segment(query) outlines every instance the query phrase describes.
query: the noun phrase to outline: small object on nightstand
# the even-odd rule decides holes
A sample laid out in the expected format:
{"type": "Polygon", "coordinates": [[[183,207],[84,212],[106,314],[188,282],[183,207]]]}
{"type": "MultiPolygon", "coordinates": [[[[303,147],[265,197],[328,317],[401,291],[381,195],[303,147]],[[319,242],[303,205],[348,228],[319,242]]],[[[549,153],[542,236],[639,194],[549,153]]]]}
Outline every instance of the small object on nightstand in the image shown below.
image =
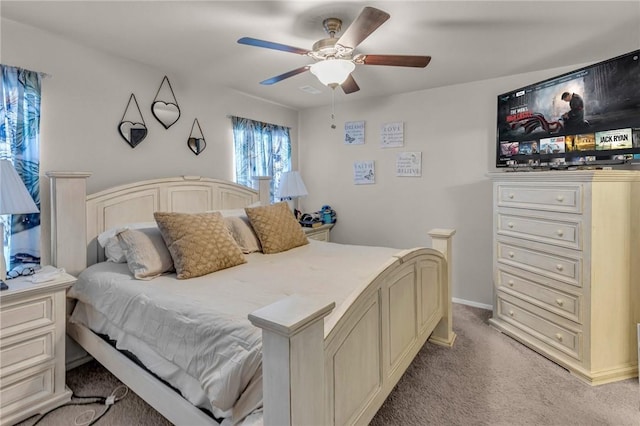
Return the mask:
{"type": "Polygon", "coordinates": [[[0,290],[7,290],[9,288],[7,284],[3,281],[0,280],[0,290]]]}

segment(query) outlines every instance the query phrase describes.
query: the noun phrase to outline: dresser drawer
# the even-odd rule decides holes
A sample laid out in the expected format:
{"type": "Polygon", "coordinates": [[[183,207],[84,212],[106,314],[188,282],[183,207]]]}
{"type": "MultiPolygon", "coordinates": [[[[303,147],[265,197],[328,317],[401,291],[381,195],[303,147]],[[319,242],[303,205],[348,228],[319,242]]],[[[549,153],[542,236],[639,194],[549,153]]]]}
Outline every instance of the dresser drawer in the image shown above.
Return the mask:
{"type": "Polygon", "coordinates": [[[581,311],[581,296],[565,293],[513,274],[507,272],[502,270],[498,270],[497,279],[498,289],[515,295],[541,307],[568,319],[582,324],[581,311]]]}
{"type": "Polygon", "coordinates": [[[29,298],[21,301],[4,305],[0,308],[0,337],[3,338],[37,328],[54,324],[54,294],[48,294],[46,295],[29,298]]]}
{"type": "Polygon", "coordinates": [[[497,225],[497,234],[511,236],[517,238],[523,238],[544,243],[575,249],[581,250],[581,222],[578,220],[573,221],[569,220],[564,221],[553,219],[518,215],[510,213],[498,212],[497,225]]]}
{"type": "Polygon", "coordinates": [[[22,335],[12,338],[3,340],[0,349],[0,357],[1,361],[0,376],[3,378],[8,375],[37,365],[48,361],[54,359],[54,329],[42,331],[38,330],[34,333],[30,333],[26,336],[22,335]]]}
{"type": "Polygon", "coordinates": [[[544,343],[578,360],[582,360],[582,351],[581,332],[572,331],[550,320],[498,297],[498,316],[507,322],[520,329],[544,343]]]}
{"type": "Polygon", "coordinates": [[[578,185],[563,186],[539,184],[531,185],[503,184],[497,184],[497,205],[503,207],[510,207],[561,212],[582,213],[582,186],[578,185]]]}
{"type": "Polygon", "coordinates": [[[497,262],[509,265],[518,268],[565,282],[578,287],[582,287],[581,276],[581,270],[582,262],[580,258],[571,258],[558,255],[547,252],[541,252],[534,250],[509,244],[498,240],[497,245],[497,262]]]}

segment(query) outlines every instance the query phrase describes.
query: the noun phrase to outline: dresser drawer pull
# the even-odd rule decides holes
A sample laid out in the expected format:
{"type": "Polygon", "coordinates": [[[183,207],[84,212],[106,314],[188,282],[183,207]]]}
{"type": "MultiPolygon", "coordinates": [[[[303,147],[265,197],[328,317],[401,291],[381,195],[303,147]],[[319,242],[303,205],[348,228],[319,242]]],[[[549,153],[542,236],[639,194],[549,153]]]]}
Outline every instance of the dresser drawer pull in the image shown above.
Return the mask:
{"type": "Polygon", "coordinates": [[[511,199],[515,198],[514,197],[514,195],[515,194],[512,193],[508,194],[508,198],[511,199]]]}
{"type": "Polygon", "coordinates": [[[557,201],[559,202],[563,202],[564,200],[564,196],[560,195],[559,194],[556,198],[557,201]]]}
{"type": "Polygon", "coordinates": [[[564,233],[562,229],[558,229],[560,230],[556,230],[558,231],[556,232],[559,237],[561,237],[565,234],[564,233]]]}
{"type": "Polygon", "coordinates": [[[512,317],[514,316],[514,312],[515,311],[511,310],[507,313],[512,317]]]}
{"type": "Polygon", "coordinates": [[[513,222],[508,222],[507,226],[510,228],[513,228],[514,226],[513,222]]]}
{"type": "Polygon", "coordinates": [[[561,299],[556,299],[556,302],[558,306],[562,306],[564,305],[564,301],[561,299]]]}
{"type": "Polygon", "coordinates": [[[515,255],[514,252],[510,251],[509,253],[508,251],[508,255],[510,258],[514,258],[515,255]]]}
{"type": "Polygon", "coordinates": [[[564,265],[558,264],[557,263],[556,268],[559,271],[563,271],[564,267],[562,266],[564,265]]]}
{"type": "Polygon", "coordinates": [[[561,342],[563,341],[563,337],[562,334],[558,333],[555,336],[558,341],[561,342]]]}
{"type": "Polygon", "coordinates": [[[509,286],[512,287],[514,286],[514,282],[513,280],[509,280],[508,283],[509,286]]]}

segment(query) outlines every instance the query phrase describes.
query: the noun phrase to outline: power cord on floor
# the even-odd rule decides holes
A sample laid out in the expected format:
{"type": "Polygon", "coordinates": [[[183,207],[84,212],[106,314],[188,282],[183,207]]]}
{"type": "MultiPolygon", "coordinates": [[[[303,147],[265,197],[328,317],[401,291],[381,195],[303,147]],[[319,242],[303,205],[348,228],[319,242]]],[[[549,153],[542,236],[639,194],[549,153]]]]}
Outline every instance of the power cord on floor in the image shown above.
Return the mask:
{"type": "Polygon", "coordinates": [[[103,417],[115,403],[121,400],[127,395],[129,390],[127,386],[121,385],[114,389],[108,397],[96,396],[80,396],[72,393],[72,399],[79,399],[83,401],[71,401],[45,412],[32,426],[35,426],[49,414],[63,407],[79,405],[100,404],[104,404],[106,408],[96,417],[96,410],[92,409],[87,410],[78,415],[74,420],[74,424],[77,426],[89,426],[93,425],[103,417]]]}

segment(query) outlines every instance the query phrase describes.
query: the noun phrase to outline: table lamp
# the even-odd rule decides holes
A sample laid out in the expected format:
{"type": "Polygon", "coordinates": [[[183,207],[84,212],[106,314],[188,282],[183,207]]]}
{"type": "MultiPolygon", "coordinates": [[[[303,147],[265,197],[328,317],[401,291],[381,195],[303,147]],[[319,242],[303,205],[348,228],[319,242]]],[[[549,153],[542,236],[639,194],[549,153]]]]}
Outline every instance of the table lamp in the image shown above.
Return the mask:
{"type": "Polygon", "coordinates": [[[280,183],[277,191],[276,192],[276,196],[282,200],[287,200],[292,211],[296,209],[296,199],[308,195],[307,190],[298,171],[290,171],[288,172],[283,172],[280,179],[280,183]]]}
{"type": "MultiPolygon", "coordinates": [[[[18,214],[37,213],[39,210],[28,191],[25,185],[10,161],[3,159],[0,162],[0,215],[11,214],[18,214]]],[[[0,280],[3,289],[6,288],[5,282],[7,269],[4,252],[4,224],[0,220],[0,235],[3,241],[3,247],[0,253],[0,280]]]]}

